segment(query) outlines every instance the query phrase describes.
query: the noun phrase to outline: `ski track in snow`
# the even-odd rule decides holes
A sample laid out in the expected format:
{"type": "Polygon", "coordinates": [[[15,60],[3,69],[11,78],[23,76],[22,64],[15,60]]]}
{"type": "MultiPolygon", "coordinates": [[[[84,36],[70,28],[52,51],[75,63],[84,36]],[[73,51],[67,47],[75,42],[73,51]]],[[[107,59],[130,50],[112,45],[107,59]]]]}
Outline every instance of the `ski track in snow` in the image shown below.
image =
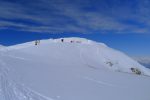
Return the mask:
{"type": "Polygon", "coordinates": [[[12,55],[3,55],[11,58],[14,58],[20,60],[28,60],[30,59],[25,59],[25,58],[12,55]]]}
{"type": "Polygon", "coordinates": [[[83,51],[84,50],[80,49],[80,58],[83,64],[84,64],[88,67],[93,69],[98,70],[98,68],[90,64],[88,64],[88,62],[84,59],[83,55],[83,51]]]}
{"type": "Polygon", "coordinates": [[[8,73],[7,65],[4,61],[0,59],[0,100],[54,100],[52,99],[42,95],[41,94],[34,91],[24,86],[17,84],[14,83],[7,77],[8,73]]]}
{"type": "Polygon", "coordinates": [[[101,85],[103,85],[113,87],[120,87],[113,84],[111,84],[107,82],[101,81],[88,77],[83,77],[83,78],[92,82],[97,83],[101,85]]]}

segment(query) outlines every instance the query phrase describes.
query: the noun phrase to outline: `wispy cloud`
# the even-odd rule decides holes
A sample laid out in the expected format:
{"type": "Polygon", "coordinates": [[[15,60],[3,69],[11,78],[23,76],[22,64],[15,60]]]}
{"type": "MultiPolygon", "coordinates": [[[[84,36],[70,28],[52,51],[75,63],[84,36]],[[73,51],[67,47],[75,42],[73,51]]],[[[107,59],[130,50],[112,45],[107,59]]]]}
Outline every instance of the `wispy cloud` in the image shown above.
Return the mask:
{"type": "Polygon", "coordinates": [[[23,0],[14,2],[7,0],[8,1],[0,0],[0,28],[13,28],[19,30],[37,32],[58,33],[66,32],[83,33],[90,33],[95,32],[106,33],[110,32],[117,33],[149,33],[150,31],[150,19],[149,21],[150,7],[146,4],[150,4],[149,0],[142,1],[136,0],[131,1],[127,0],[122,1],[120,0],[88,0],[84,1],[78,0],[34,0],[31,1],[29,0],[23,0]],[[130,22],[127,21],[130,20],[134,20],[130,22]],[[135,25],[133,21],[137,23],[135,25]]]}

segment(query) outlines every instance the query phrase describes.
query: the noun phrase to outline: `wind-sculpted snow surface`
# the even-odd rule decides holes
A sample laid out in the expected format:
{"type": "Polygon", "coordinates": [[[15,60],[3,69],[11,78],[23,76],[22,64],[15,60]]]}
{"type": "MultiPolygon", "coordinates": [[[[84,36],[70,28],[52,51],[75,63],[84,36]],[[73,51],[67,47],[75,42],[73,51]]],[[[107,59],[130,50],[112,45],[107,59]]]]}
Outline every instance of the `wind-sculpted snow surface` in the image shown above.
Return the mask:
{"type": "Polygon", "coordinates": [[[6,47],[0,49],[0,100],[101,100],[99,99],[106,100],[150,100],[150,77],[149,79],[150,74],[149,70],[124,54],[120,52],[110,48],[104,44],[95,42],[90,40],[79,38],[62,38],[58,39],[41,40],[36,46],[34,41],[14,46],[6,47]],[[136,75],[130,68],[137,68],[141,73],[141,75],[136,75]]]}

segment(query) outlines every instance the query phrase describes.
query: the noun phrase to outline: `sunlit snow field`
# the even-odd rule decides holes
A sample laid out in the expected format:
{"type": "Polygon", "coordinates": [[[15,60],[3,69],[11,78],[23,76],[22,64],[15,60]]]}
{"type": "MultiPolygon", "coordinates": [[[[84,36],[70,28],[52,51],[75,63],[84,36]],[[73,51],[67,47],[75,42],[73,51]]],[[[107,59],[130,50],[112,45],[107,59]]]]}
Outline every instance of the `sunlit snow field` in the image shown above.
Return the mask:
{"type": "Polygon", "coordinates": [[[141,65],[127,56],[123,53],[119,51],[113,49],[102,43],[98,43],[90,40],[79,38],[65,38],[63,39],[57,39],[41,40],[36,46],[34,41],[26,43],[8,47],[0,46],[0,78],[0,100],[150,100],[150,70],[141,65]],[[141,75],[137,75],[131,71],[131,68],[137,68],[141,71],[141,75]]]}

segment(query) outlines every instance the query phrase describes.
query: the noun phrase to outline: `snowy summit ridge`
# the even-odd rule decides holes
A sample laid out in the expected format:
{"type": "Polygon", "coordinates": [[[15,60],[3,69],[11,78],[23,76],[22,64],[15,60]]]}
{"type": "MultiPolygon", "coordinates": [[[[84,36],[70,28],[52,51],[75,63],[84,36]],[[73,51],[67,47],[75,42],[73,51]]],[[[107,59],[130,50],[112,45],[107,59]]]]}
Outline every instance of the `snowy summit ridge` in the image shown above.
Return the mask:
{"type": "MultiPolygon", "coordinates": [[[[41,40],[39,44],[37,45],[39,49],[42,48],[49,49],[51,52],[51,47],[56,49],[56,52],[53,53],[55,53],[58,52],[63,54],[64,53],[65,53],[63,57],[68,56],[72,57],[74,54],[69,54],[66,52],[62,52],[60,47],[61,47],[67,51],[69,50],[72,51],[76,50],[76,54],[77,52],[79,56],[75,59],[85,60],[87,66],[90,66],[94,68],[102,68],[111,70],[121,72],[132,73],[136,73],[131,69],[134,68],[141,72],[139,73],[145,75],[150,76],[150,72],[149,69],[146,68],[140,64],[136,61],[129,57],[123,53],[119,51],[113,49],[109,47],[103,43],[101,43],[90,40],[83,38],[73,37],[69,37],[71,38],[63,38],[55,39],[41,40]],[[52,46],[48,48],[47,46],[51,46],[50,45],[52,46]]],[[[9,47],[7,48],[8,50],[26,48],[31,48],[34,49],[30,51],[33,51],[38,48],[32,48],[34,47],[33,42],[35,41],[27,43],[9,47]]],[[[42,51],[40,51],[36,53],[38,54],[42,54],[42,51]]],[[[37,49],[36,51],[38,51],[37,49]]],[[[53,59],[52,57],[51,59],[53,59]]]]}
{"type": "Polygon", "coordinates": [[[120,51],[115,50],[107,46],[103,43],[100,43],[86,39],[82,38],[71,37],[73,38],[62,38],[58,39],[38,40],[22,44],[7,47],[0,49],[0,100],[63,100],[101,100],[99,99],[108,100],[120,100],[120,98],[123,100],[148,100],[150,90],[149,86],[150,82],[150,78],[145,76],[150,76],[150,71],[146,68],[120,51]]]}

